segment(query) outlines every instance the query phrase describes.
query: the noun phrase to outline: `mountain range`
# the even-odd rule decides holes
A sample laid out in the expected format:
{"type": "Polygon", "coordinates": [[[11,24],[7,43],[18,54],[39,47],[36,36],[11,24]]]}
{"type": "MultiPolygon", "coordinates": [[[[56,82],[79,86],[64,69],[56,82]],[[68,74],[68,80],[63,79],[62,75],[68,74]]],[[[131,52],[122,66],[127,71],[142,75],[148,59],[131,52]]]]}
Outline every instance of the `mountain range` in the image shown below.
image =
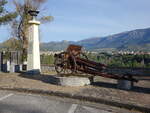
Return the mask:
{"type": "MultiPolygon", "coordinates": [[[[65,50],[69,44],[74,44],[83,46],[86,50],[97,51],[107,51],[122,50],[139,51],[150,51],[150,28],[147,28],[143,29],[138,29],[130,31],[128,31],[116,34],[103,37],[88,38],[88,39],[77,41],[65,41],[55,42],[41,43],[40,45],[41,51],[58,51],[65,50]]],[[[15,51],[19,42],[15,39],[12,38],[2,43],[0,43],[0,48],[14,48],[15,51]]]]}
{"type": "Polygon", "coordinates": [[[142,51],[149,51],[150,49],[150,28],[147,28],[143,29],[138,29],[130,31],[128,31],[112,35],[108,36],[102,37],[91,38],[79,41],[74,42],[72,41],[67,41],[55,42],[41,43],[41,50],[45,51],[50,50],[48,51],[64,50],[70,44],[75,44],[83,46],[86,50],[98,51],[101,50],[125,50],[142,51]]]}

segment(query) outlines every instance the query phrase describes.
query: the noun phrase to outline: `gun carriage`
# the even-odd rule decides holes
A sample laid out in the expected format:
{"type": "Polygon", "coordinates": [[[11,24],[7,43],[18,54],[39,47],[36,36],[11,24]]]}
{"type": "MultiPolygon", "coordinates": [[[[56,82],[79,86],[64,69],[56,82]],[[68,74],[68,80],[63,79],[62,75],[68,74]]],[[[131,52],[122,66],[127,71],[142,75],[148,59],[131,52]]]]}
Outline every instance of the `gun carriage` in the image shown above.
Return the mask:
{"type": "Polygon", "coordinates": [[[113,74],[107,71],[110,68],[107,65],[100,63],[95,62],[88,59],[88,58],[84,52],[82,52],[82,46],[74,45],[69,45],[66,51],[62,52],[58,54],[55,54],[55,69],[57,73],[62,74],[68,74],[83,73],[90,74],[94,76],[100,76],[115,79],[120,79],[132,81],[137,82],[137,81],[132,75],[126,74],[123,75],[119,74],[113,74]]]}

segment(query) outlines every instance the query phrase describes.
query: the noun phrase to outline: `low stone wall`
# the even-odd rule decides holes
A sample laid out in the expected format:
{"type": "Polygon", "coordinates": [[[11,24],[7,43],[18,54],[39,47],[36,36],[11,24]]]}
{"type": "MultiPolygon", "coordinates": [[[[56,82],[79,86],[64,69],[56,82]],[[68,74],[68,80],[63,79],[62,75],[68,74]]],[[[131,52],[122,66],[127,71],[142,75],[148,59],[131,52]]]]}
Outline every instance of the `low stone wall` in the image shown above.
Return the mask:
{"type": "MultiPolygon", "coordinates": [[[[117,67],[115,68],[108,68],[103,71],[106,72],[107,72],[115,74],[131,74],[137,76],[150,76],[150,68],[123,68],[117,67]]],[[[41,68],[42,72],[46,71],[55,72],[55,67],[54,66],[50,66],[42,65],[41,68]]]]}
{"type": "Polygon", "coordinates": [[[44,72],[55,72],[55,67],[54,66],[50,66],[42,65],[41,67],[41,71],[44,72]]]}

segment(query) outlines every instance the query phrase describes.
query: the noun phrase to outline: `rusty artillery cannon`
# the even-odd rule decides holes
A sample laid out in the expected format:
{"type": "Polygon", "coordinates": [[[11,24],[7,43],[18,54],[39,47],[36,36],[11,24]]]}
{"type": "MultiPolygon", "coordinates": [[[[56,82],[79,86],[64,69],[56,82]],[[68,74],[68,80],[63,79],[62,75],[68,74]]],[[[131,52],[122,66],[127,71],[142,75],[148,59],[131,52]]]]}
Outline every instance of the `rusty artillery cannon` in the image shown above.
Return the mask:
{"type": "Polygon", "coordinates": [[[66,51],[62,52],[58,54],[55,54],[55,69],[57,73],[62,74],[66,74],[83,73],[90,74],[94,76],[100,76],[114,79],[127,80],[135,82],[137,82],[137,80],[130,74],[122,74],[124,75],[118,74],[114,74],[108,71],[109,69],[109,67],[104,64],[95,62],[88,59],[88,57],[82,51],[82,46],[74,45],[69,45],[66,51]]]}

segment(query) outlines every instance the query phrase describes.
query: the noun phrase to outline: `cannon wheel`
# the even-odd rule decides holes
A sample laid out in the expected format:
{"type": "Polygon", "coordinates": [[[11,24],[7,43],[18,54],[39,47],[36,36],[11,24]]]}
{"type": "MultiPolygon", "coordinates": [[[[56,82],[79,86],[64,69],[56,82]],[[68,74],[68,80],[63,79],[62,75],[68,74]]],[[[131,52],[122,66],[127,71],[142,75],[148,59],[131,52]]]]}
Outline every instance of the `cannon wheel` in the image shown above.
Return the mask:
{"type": "Polygon", "coordinates": [[[56,72],[60,74],[71,74],[76,72],[76,64],[75,57],[71,55],[71,57],[67,58],[64,57],[65,55],[66,54],[68,53],[62,53],[61,54],[63,57],[62,58],[56,57],[55,56],[55,60],[54,63],[56,72]]]}
{"type": "Polygon", "coordinates": [[[73,74],[77,73],[77,66],[75,56],[71,55],[69,59],[69,63],[72,75],[73,74]]]}
{"type": "Polygon", "coordinates": [[[64,69],[63,68],[63,59],[62,59],[58,57],[56,57],[54,63],[56,72],[58,73],[62,73],[64,69]]]}
{"type": "Polygon", "coordinates": [[[63,73],[66,74],[71,74],[72,72],[71,68],[70,67],[69,61],[68,60],[64,60],[63,63],[63,73]]]}
{"type": "MultiPolygon", "coordinates": [[[[88,60],[88,58],[86,54],[81,52],[78,57],[88,60]]],[[[87,70],[84,68],[88,68],[86,66],[82,65],[81,65],[78,67],[85,69],[83,70],[87,70]]],[[[84,74],[84,72],[80,71],[76,71],[76,73],[80,74],[84,74]]]]}

